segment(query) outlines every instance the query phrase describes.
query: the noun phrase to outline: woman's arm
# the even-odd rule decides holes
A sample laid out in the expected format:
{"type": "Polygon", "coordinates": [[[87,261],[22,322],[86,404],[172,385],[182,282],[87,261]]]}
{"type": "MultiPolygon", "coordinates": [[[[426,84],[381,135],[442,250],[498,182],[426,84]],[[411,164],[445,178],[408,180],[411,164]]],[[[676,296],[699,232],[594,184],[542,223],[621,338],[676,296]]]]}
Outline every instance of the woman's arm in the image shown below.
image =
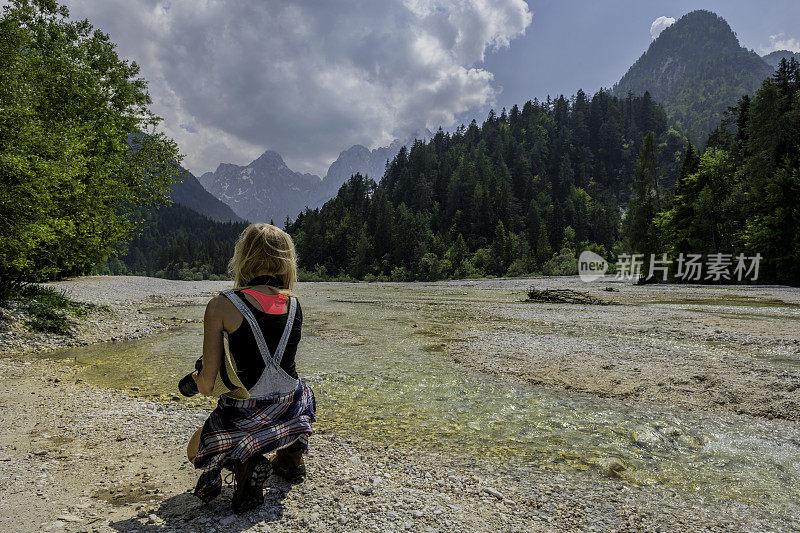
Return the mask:
{"type": "Polygon", "coordinates": [[[197,383],[199,392],[205,395],[210,395],[212,391],[222,362],[224,346],[223,341],[223,318],[220,298],[225,298],[219,294],[209,302],[206,308],[204,318],[204,334],[203,338],[202,371],[193,374],[197,383]]]}

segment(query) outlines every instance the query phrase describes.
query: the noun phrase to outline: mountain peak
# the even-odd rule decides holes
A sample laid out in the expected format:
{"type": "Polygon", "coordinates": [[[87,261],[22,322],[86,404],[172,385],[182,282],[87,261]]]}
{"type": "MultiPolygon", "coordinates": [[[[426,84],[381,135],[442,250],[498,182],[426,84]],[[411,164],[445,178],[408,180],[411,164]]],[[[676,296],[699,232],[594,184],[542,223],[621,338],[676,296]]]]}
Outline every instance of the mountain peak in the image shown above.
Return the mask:
{"type": "Polygon", "coordinates": [[[340,152],[339,158],[346,155],[351,155],[364,153],[368,153],[371,151],[363,145],[359,144],[355,144],[346,150],[340,152]]]}
{"type": "Polygon", "coordinates": [[[647,89],[656,100],[661,100],[692,70],[705,61],[723,55],[735,55],[748,52],[741,47],[735,34],[726,21],[715,13],[705,10],[696,10],[686,14],[661,32],[615,87],[614,92],[619,96],[623,96],[630,90],[637,94],[642,94],[647,89]]]}
{"type": "Polygon", "coordinates": [[[774,68],[777,68],[780,62],[784,58],[788,60],[793,57],[800,61],[800,52],[796,53],[789,50],[777,50],[762,56],[762,59],[774,68]]]}
{"type": "Polygon", "coordinates": [[[281,155],[277,152],[273,150],[267,150],[256,159],[247,166],[252,166],[257,163],[274,165],[279,167],[282,166],[286,166],[286,165],[281,155]]]}
{"type": "Polygon", "coordinates": [[[415,139],[419,140],[426,141],[434,137],[434,135],[427,127],[423,127],[416,130],[409,138],[409,142],[412,143],[415,139]]]}
{"type": "Polygon", "coordinates": [[[694,48],[696,53],[706,56],[723,52],[738,52],[741,48],[735,33],[724,18],[710,11],[704,10],[696,10],[686,14],[661,32],[651,45],[648,54],[652,48],[664,47],[672,49],[689,50],[694,48]]]}
{"type": "Polygon", "coordinates": [[[639,95],[649,92],[653,99],[663,104],[670,120],[686,133],[695,144],[702,145],[708,134],[708,125],[718,123],[728,106],[733,106],[742,94],[754,92],[772,71],[767,62],[753,52],[742,47],[730,26],[722,17],[708,10],[697,10],[688,13],[663,30],[612,89],[614,96],[623,97],[629,92],[639,95]]]}
{"type": "Polygon", "coordinates": [[[294,217],[307,206],[313,208],[321,205],[336,194],[339,189],[353,174],[358,173],[379,181],[384,173],[386,162],[394,157],[403,145],[411,145],[415,139],[428,140],[434,136],[427,128],[421,128],[406,140],[396,139],[389,145],[370,150],[364,145],[356,144],[341,152],[336,160],[330,166],[323,180],[313,174],[300,174],[289,169],[281,155],[273,150],[268,150],[245,167],[228,163],[220,164],[215,172],[209,172],[202,175],[199,180],[207,190],[231,207],[241,217],[251,221],[263,221],[271,219],[282,222],[287,216],[294,217]]]}

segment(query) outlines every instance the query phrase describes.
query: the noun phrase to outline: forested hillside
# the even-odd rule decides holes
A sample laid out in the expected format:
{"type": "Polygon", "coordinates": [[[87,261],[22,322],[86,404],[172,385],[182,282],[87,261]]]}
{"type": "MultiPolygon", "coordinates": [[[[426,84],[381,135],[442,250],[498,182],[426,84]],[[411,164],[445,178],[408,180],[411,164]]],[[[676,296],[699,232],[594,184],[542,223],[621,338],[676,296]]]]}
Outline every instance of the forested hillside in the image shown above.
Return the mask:
{"type": "Polygon", "coordinates": [[[759,279],[800,285],[800,142],[800,67],[794,57],[790,61],[782,60],[774,76],[765,80],[753,98],[743,96],[709,138],[706,150],[701,155],[690,149],[686,154],[671,207],[656,217],[657,237],[662,250],[677,254],[681,252],[738,254],[744,252],[761,255],[763,260],[759,279]]]}
{"type": "Polygon", "coordinates": [[[648,90],[653,98],[663,104],[671,123],[686,134],[695,145],[702,146],[708,134],[723,118],[725,111],[743,95],[753,93],[761,84],[762,80],[772,74],[773,67],[755,53],[742,47],[727,22],[716,14],[705,10],[696,10],[685,15],[663,31],[614,87],[613,93],[622,98],[629,92],[641,94],[648,90]]]}
{"type": "Polygon", "coordinates": [[[388,167],[380,185],[357,174],[322,209],[306,210],[287,228],[295,239],[301,268],[326,274],[357,277],[386,276],[397,280],[529,273],[537,271],[556,273],[572,269],[576,247],[590,247],[607,256],[619,241],[620,207],[627,201],[640,145],[647,132],[654,131],[657,140],[661,187],[670,190],[685,146],[683,136],[667,127],[665,111],[648,95],[620,99],[601,91],[590,98],[580,90],[574,98],[528,102],[498,115],[492,112],[481,126],[474,122],[450,134],[440,131],[427,143],[419,142],[401,150],[388,167]]]}
{"type": "Polygon", "coordinates": [[[224,278],[236,239],[248,224],[241,222],[221,222],[212,220],[178,204],[171,204],[145,213],[141,232],[134,237],[118,257],[113,257],[95,268],[93,274],[119,274],[140,275],[191,280],[224,278]]]}

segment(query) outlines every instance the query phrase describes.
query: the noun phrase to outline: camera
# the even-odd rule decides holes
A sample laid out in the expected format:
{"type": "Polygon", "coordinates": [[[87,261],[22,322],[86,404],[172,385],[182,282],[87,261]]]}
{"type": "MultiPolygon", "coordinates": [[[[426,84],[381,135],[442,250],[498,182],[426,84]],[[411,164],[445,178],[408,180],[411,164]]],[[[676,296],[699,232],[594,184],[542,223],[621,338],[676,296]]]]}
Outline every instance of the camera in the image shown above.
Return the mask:
{"type": "MultiPolygon", "coordinates": [[[[179,381],[178,387],[181,394],[187,397],[195,396],[199,392],[196,381],[194,379],[191,372],[179,381]]],[[[199,357],[195,363],[195,368],[199,373],[202,369],[202,357],[199,357]]]]}

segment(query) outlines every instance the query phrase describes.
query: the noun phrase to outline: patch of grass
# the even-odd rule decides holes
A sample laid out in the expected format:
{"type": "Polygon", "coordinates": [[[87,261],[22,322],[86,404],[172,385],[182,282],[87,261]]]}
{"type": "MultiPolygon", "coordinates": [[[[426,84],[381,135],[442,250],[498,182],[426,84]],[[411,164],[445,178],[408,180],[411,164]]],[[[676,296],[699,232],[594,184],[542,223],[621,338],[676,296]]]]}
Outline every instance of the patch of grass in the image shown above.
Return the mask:
{"type": "Polygon", "coordinates": [[[24,323],[34,331],[67,334],[71,333],[73,324],[72,317],[81,317],[86,315],[86,309],[80,304],[69,299],[66,295],[66,291],[31,283],[5,282],[0,284],[0,305],[7,306],[12,303],[18,303],[28,316],[24,323]]]}
{"type": "Polygon", "coordinates": [[[29,318],[24,322],[28,327],[35,331],[63,334],[71,333],[72,323],[67,313],[63,310],[58,309],[46,306],[39,302],[34,301],[27,304],[27,310],[29,314],[29,318]]]}

